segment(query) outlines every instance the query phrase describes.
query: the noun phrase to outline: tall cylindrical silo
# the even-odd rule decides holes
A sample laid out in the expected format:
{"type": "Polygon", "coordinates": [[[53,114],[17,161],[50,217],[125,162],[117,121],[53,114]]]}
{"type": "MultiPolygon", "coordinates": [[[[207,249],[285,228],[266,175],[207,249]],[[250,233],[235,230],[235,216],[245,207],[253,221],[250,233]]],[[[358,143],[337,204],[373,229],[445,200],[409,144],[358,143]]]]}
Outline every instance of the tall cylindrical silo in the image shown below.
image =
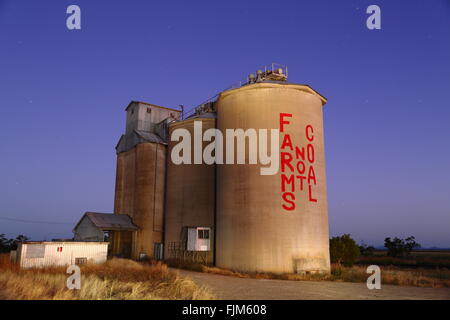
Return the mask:
{"type": "MultiPolygon", "coordinates": [[[[275,175],[261,175],[261,167],[268,167],[258,164],[249,164],[247,155],[245,164],[229,164],[217,165],[217,219],[217,240],[216,265],[221,267],[250,272],[330,272],[329,253],[329,240],[324,151],[323,117],[322,108],[327,100],[308,86],[295,84],[263,82],[249,85],[220,93],[217,103],[217,127],[225,135],[226,129],[274,129],[279,129],[280,151],[280,167],[275,175]]],[[[266,139],[270,141],[270,133],[266,139]]]]}
{"type": "MultiPolygon", "coordinates": [[[[208,238],[199,241],[209,241],[209,246],[204,248],[199,247],[196,251],[190,251],[188,258],[197,258],[200,262],[213,263],[214,237],[215,191],[215,164],[206,164],[203,160],[198,164],[194,163],[194,140],[195,123],[202,125],[198,129],[201,136],[208,129],[215,128],[216,121],[214,113],[209,113],[173,123],[169,126],[169,138],[176,129],[187,130],[192,138],[190,142],[191,150],[190,164],[175,164],[172,158],[172,151],[179,141],[168,141],[165,212],[165,259],[179,258],[183,251],[189,251],[187,247],[188,235],[188,228],[194,231],[208,229],[208,238]]],[[[203,149],[209,142],[200,142],[203,149]]]]}
{"type": "Polygon", "coordinates": [[[116,235],[121,238],[112,240],[116,242],[114,246],[113,254],[118,254],[137,259],[143,254],[149,257],[153,257],[155,243],[163,243],[163,225],[164,203],[166,151],[167,146],[163,144],[147,142],[138,144],[130,150],[118,154],[117,159],[117,168],[115,202],[114,212],[118,214],[128,214],[132,219],[135,224],[139,226],[139,230],[131,234],[123,232],[116,235]]]}

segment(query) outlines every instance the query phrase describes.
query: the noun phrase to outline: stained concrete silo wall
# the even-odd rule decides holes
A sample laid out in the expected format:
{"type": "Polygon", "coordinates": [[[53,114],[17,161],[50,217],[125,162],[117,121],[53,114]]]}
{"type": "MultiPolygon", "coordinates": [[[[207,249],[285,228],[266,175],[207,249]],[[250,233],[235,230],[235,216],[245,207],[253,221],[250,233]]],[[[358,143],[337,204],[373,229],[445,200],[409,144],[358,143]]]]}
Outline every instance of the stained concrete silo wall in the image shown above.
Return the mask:
{"type": "Polygon", "coordinates": [[[138,225],[140,230],[131,234],[123,233],[119,234],[114,233],[115,239],[113,239],[113,254],[119,254],[124,252],[122,247],[132,243],[131,252],[131,258],[138,259],[141,253],[153,258],[155,243],[162,243],[163,229],[164,198],[165,182],[166,160],[166,148],[168,147],[163,144],[149,142],[138,144],[130,150],[118,154],[117,163],[115,201],[114,212],[118,214],[128,214],[132,219],[134,224],[138,225]],[[133,237],[133,239],[118,239],[119,236],[123,237],[133,237]]]}
{"type": "Polygon", "coordinates": [[[280,147],[287,134],[291,137],[293,150],[285,146],[280,152],[288,152],[296,159],[295,147],[304,148],[314,149],[314,156],[310,156],[311,163],[307,158],[292,163],[294,171],[287,165],[275,175],[264,176],[260,174],[261,165],[237,164],[217,165],[217,223],[216,265],[221,267],[250,272],[330,272],[329,253],[329,238],[326,189],[322,108],[326,100],[307,86],[291,84],[259,83],[221,93],[217,102],[218,115],[217,126],[224,134],[226,129],[280,129],[280,113],[293,115],[282,118],[290,123],[284,125],[284,132],[280,132],[280,147]],[[282,192],[282,173],[289,179],[292,175],[295,179],[294,192],[291,184],[286,183],[282,192]],[[295,198],[295,209],[286,199],[292,201],[292,195],[283,197],[284,193],[292,193],[295,198]],[[314,176],[306,179],[312,165],[314,176]],[[300,189],[300,181],[303,181],[303,190],[300,189]]]}
{"type": "MultiPolygon", "coordinates": [[[[179,245],[186,240],[187,227],[207,227],[211,228],[210,236],[211,246],[211,250],[205,254],[208,263],[213,263],[214,237],[215,183],[215,165],[202,164],[194,164],[194,159],[193,155],[194,147],[194,143],[192,139],[191,144],[191,164],[174,164],[171,158],[172,148],[180,142],[174,141],[169,141],[167,165],[167,178],[165,224],[165,258],[175,258],[174,245],[179,245]]],[[[216,118],[206,118],[199,117],[195,118],[173,123],[169,126],[169,137],[175,129],[185,129],[190,133],[192,138],[194,138],[194,121],[202,121],[202,133],[209,128],[215,128],[216,118]]],[[[205,142],[202,144],[204,148],[210,142],[205,142]]]]}

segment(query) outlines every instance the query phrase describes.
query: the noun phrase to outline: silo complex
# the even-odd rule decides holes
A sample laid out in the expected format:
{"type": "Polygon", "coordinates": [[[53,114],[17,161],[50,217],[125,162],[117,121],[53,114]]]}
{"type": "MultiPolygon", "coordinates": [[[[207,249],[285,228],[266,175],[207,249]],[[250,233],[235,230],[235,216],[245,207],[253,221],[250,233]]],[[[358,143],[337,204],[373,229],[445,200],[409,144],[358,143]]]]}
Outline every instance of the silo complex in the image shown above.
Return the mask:
{"type": "MultiPolygon", "coordinates": [[[[195,149],[193,138],[190,142],[192,154],[190,163],[175,164],[171,158],[174,145],[178,143],[177,141],[169,141],[168,147],[166,203],[165,208],[165,258],[170,259],[179,258],[183,253],[193,255],[188,258],[201,262],[208,263],[213,263],[214,245],[215,182],[215,164],[206,164],[201,158],[201,163],[195,164],[193,153],[195,149]],[[198,241],[198,230],[209,230],[206,240],[210,245],[204,249],[191,250],[188,246],[188,241],[198,241]],[[189,230],[195,231],[193,240],[189,239],[190,235],[189,230]]],[[[169,137],[177,129],[187,130],[194,139],[194,122],[201,122],[201,136],[207,130],[215,127],[216,120],[214,113],[208,113],[200,116],[192,117],[186,120],[172,123],[169,128],[169,137]]],[[[202,147],[206,146],[208,142],[203,142],[202,147]]]]}
{"type": "Polygon", "coordinates": [[[216,264],[220,267],[249,272],[300,272],[330,272],[329,253],[329,239],[325,171],[322,107],[327,100],[309,87],[304,85],[268,82],[261,82],[222,92],[216,102],[217,112],[217,128],[224,133],[228,129],[280,129],[280,167],[278,173],[271,175],[260,175],[261,164],[231,164],[217,165],[216,190],[217,207],[216,218],[216,264]]]}
{"type": "Polygon", "coordinates": [[[114,230],[111,239],[113,255],[134,258],[179,259],[211,264],[224,268],[245,272],[301,273],[330,273],[329,238],[324,148],[323,107],[327,100],[311,87],[287,82],[287,68],[276,68],[273,63],[269,68],[265,67],[234,88],[223,92],[180,117],[181,111],[134,101],[127,107],[126,131],[117,144],[117,168],[114,213],[129,215],[135,227],[128,230],[114,230]],[[261,150],[264,143],[267,150],[261,150]]]}

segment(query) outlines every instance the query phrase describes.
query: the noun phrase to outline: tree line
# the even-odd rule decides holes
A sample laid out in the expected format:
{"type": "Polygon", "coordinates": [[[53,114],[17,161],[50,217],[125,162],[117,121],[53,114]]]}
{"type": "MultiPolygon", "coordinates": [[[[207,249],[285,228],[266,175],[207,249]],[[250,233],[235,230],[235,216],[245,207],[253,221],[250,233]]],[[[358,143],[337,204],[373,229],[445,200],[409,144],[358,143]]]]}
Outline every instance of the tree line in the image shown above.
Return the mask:
{"type": "Polygon", "coordinates": [[[10,239],[6,238],[5,234],[0,234],[0,253],[8,253],[12,250],[17,250],[18,244],[21,242],[27,241],[30,239],[29,238],[23,235],[19,235],[15,238],[14,239],[10,239]]]}
{"type": "MultiPolygon", "coordinates": [[[[351,238],[350,234],[345,234],[341,236],[330,238],[330,254],[331,262],[336,263],[339,265],[352,266],[357,259],[361,256],[370,256],[374,255],[375,249],[373,246],[368,246],[363,243],[359,245],[351,238]]],[[[400,258],[404,258],[410,255],[411,251],[421,247],[420,244],[415,241],[415,237],[411,236],[405,239],[398,238],[396,237],[392,239],[389,237],[385,238],[384,242],[384,246],[387,250],[387,256],[400,258]]]]}

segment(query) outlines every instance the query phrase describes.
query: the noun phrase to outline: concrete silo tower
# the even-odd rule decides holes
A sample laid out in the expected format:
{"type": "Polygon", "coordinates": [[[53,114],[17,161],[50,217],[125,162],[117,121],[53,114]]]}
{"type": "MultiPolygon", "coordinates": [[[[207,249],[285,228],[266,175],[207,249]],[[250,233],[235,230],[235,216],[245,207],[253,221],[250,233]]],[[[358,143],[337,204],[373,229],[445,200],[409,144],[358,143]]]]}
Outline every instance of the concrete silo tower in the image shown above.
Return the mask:
{"type": "Polygon", "coordinates": [[[238,88],[222,92],[216,102],[217,110],[217,127],[222,133],[229,129],[279,129],[280,153],[280,166],[277,174],[271,175],[261,175],[261,164],[231,164],[217,165],[216,212],[216,265],[221,267],[250,272],[303,273],[330,272],[329,249],[329,237],[325,169],[323,118],[322,109],[327,100],[313,89],[306,85],[293,84],[283,81],[264,79],[265,73],[259,72],[258,78],[250,77],[249,83],[238,88]]]}
{"type": "Polygon", "coordinates": [[[142,102],[132,101],[126,109],[127,116],[126,123],[126,132],[120,139],[116,147],[117,155],[117,165],[114,210],[114,214],[128,214],[132,219],[134,224],[138,226],[140,230],[133,232],[113,232],[111,241],[112,247],[112,254],[135,259],[146,257],[162,256],[164,205],[167,142],[166,144],[168,124],[180,118],[180,111],[142,102]]]}
{"type": "MultiPolygon", "coordinates": [[[[169,159],[176,142],[169,141],[168,149],[166,201],[165,214],[165,258],[170,259],[182,257],[189,260],[204,263],[213,263],[214,257],[214,251],[215,227],[214,223],[215,213],[215,164],[206,164],[202,159],[201,163],[195,164],[193,155],[191,153],[191,164],[175,164],[169,159]]],[[[195,124],[201,122],[201,132],[202,136],[208,129],[215,128],[216,121],[215,113],[207,113],[187,118],[182,121],[171,123],[169,130],[170,134],[177,129],[187,130],[194,138],[195,124]]],[[[194,143],[192,139],[190,147],[194,150],[194,143]]],[[[203,148],[208,144],[204,141],[203,148]]]]}

